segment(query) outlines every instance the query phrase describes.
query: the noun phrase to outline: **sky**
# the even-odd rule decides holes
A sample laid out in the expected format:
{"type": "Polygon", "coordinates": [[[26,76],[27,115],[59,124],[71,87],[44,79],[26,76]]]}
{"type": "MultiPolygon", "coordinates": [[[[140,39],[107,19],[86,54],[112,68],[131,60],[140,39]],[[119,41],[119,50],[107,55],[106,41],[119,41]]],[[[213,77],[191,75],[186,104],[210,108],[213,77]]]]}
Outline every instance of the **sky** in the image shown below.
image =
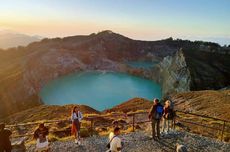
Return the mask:
{"type": "Polygon", "coordinates": [[[0,7],[0,30],[10,30],[31,35],[39,35],[45,37],[61,37],[73,35],[96,33],[105,30],[111,30],[134,39],[147,40],[155,40],[169,37],[196,40],[203,40],[214,41],[222,44],[230,44],[230,0],[1,0],[0,7]]]}

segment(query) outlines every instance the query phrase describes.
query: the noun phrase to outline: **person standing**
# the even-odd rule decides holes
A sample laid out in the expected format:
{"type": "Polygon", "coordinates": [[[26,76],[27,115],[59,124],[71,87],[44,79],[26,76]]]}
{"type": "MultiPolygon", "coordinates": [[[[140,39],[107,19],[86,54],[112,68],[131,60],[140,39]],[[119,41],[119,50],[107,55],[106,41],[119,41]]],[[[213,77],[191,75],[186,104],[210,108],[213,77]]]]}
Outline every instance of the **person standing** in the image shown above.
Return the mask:
{"type": "Polygon", "coordinates": [[[72,123],[72,134],[74,135],[75,139],[75,143],[79,145],[81,144],[80,139],[80,135],[81,121],[83,118],[83,117],[82,113],[78,110],[76,106],[75,106],[72,111],[71,117],[72,123]]]}
{"type": "Polygon", "coordinates": [[[118,137],[120,134],[120,128],[118,127],[117,126],[114,130],[114,135],[110,140],[110,145],[109,152],[121,152],[122,146],[122,142],[120,138],[118,137]]]}
{"type": "Polygon", "coordinates": [[[41,123],[38,128],[38,129],[35,130],[34,134],[34,138],[36,141],[36,148],[38,152],[44,152],[42,151],[48,152],[49,150],[49,146],[48,137],[49,131],[47,127],[45,127],[44,123],[41,123]]]}
{"type": "Polygon", "coordinates": [[[1,123],[0,126],[0,152],[11,152],[12,148],[11,144],[10,137],[12,134],[13,133],[9,130],[5,128],[5,124],[3,123],[1,123]]]}
{"type": "Polygon", "coordinates": [[[170,130],[170,125],[172,128],[172,122],[173,124],[172,120],[173,122],[174,112],[173,107],[171,105],[171,101],[169,100],[168,99],[165,103],[164,107],[163,120],[163,125],[162,132],[163,132],[167,134],[168,134],[170,130]]]}
{"type": "Polygon", "coordinates": [[[154,99],[154,102],[149,113],[149,119],[151,120],[152,124],[152,137],[155,141],[156,137],[158,139],[160,139],[160,121],[162,117],[163,113],[163,106],[159,103],[159,99],[154,99]]]}

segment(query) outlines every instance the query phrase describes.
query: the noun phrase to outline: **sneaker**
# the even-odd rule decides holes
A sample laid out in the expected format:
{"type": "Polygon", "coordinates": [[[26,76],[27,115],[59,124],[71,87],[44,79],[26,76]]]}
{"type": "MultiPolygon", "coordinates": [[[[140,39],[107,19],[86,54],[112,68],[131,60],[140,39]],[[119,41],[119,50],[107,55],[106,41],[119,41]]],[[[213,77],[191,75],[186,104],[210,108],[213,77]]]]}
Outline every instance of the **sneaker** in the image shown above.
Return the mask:
{"type": "Polygon", "coordinates": [[[76,139],[75,138],[75,143],[78,144],[78,140],[76,139]]]}
{"type": "Polygon", "coordinates": [[[162,137],[166,136],[164,134],[160,134],[161,138],[162,137]]]}
{"type": "Polygon", "coordinates": [[[153,141],[156,141],[157,139],[155,136],[151,138],[153,141]]]}

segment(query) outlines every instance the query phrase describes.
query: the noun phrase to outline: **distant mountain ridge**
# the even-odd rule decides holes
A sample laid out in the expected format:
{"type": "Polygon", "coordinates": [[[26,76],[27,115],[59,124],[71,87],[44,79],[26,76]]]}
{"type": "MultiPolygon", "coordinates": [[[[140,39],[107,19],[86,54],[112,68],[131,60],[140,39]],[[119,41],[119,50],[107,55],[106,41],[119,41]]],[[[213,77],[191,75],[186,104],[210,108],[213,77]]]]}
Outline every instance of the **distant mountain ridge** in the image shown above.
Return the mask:
{"type": "Polygon", "coordinates": [[[11,32],[5,31],[0,31],[0,48],[5,49],[13,47],[21,46],[25,46],[29,44],[30,43],[37,41],[39,41],[43,38],[39,36],[31,36],[23,34],[11,32]]]}

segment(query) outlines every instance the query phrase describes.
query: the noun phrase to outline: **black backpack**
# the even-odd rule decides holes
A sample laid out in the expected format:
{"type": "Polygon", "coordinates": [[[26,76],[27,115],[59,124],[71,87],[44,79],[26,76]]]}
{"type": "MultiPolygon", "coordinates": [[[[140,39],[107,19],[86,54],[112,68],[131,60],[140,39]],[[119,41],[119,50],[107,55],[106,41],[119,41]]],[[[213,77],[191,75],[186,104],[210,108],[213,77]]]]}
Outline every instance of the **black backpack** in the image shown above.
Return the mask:
{"type": "Polygon", "coordinates": [[[173,119],[175,115],[174,110],[171,108],[168,109],[168,114],[167,119],[173,119]]]}

